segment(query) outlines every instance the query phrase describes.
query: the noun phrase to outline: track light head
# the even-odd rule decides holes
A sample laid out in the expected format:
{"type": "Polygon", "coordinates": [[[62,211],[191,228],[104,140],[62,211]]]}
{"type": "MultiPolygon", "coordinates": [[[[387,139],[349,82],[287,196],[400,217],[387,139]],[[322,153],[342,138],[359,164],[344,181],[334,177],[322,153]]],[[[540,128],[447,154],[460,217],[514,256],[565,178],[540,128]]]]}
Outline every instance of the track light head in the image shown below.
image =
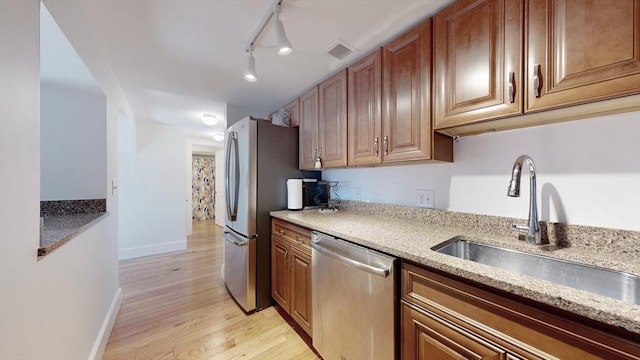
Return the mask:
{"type": "Polygon", "coordinates": [[[247,52],[248,52],[245,69],[243,75],[245,80],[249,82],[253,82],[257,81],[257,74],[255,68],[255,59],[253,56],[252,52],[253,48],[249,48],[247,52]]]}
{"type": "Polygon", "coordinates": [[[278,6],[274,11],[275,18],[274,19],[274,28],[276,36],[276,47],[278,55],[287,55],[289,54],[294,50],[286,35],[283,23],[279,18],[279,14],[280,10],[278,6]]]}

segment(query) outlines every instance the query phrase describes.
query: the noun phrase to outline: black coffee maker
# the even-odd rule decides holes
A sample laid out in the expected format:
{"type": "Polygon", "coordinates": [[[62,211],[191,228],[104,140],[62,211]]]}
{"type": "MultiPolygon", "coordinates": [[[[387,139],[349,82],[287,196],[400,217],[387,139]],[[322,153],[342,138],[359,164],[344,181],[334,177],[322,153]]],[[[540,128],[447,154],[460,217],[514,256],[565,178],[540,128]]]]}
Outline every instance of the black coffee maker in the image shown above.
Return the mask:
{"type": "Polygon", "coordinates": [[[304,178],[302,185],[303,205],[303,209],[323,208],[327,207],[329,198],[328,193],[328,189],[327,182],[322,180],[315,179],[309,178],[304,178]]]}

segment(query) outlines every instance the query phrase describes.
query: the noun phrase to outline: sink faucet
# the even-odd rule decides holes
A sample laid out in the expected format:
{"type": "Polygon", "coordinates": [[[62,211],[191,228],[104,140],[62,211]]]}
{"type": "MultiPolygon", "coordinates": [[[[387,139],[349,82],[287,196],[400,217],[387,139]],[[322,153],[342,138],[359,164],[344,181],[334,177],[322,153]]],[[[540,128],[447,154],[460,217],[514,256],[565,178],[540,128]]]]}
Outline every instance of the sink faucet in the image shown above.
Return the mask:
{"type": "Polygon", "coordinates": [[[516,160],[513,166],[507,194],[507,196],[514,197],[520,197],[520,184],[522,167],[525,162],[529,169],[530,189],[530,194],[529,211],[527,225],[512,224],[511,228],[519,232],[526,233],[527,240],[530,244],[539,245],[546,244],[542,242],[537,214],[536,191],[536,174],[535,165],[532,158],[527,155],[521,155],[516,160]]]}

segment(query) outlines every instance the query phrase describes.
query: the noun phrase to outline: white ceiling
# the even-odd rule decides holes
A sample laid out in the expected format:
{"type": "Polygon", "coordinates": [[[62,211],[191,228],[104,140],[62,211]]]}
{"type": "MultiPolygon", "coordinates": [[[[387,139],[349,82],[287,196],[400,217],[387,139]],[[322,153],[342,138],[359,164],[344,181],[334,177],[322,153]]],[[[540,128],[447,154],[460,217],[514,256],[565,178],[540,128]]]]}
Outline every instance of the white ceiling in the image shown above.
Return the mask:
{"type": "MultiPolygon", "coordinates": [[[[244,81],[242,77],[246,54],[244,48],[274,0],[45,0],[45,4],[64,32],[72,39],[80,35],[68,32],[90,32],[95,40],[91,44],[109,65],[122,88],[137,121],[154,121],[187,128],[194,134],[210,134],[212,130],[202,125],[200,119],[201,113],[211,113],[224,120],[226,103],[268,113],[287,103],[309,87],[356,60],[414,24],[435,13],[454,0],[284,0],[280,17],[284,24],[287,35],[295,50],[288,56],[275,55],[273,34],[270,22],[258,41],[254,53],[259,81],[252,83],[244,81]],[[325,52],[338,41],[342,41],[357,51],[340,62],[325,52]]],[[[224,129],[224,121],[216,127],[224,129]]]]}

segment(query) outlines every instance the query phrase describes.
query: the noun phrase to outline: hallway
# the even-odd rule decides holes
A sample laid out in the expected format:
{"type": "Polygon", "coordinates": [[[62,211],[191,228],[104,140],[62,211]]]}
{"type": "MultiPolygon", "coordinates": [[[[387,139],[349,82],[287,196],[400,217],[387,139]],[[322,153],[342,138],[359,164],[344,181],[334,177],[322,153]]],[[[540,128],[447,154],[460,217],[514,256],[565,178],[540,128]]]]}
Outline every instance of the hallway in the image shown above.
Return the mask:
{"type": "Polygon", "coordinates": [[[222,248],[222,229],[214,224],[213,219],[193,223],[193,235],[189,236],[187,249],[183,251],[120,261],[120,284],[123,294],[123,302],[104,355],[104,360],[195,359],[269,359],[279,360],[302,359],[317,359],[316,355],[272,307],[248,316],[243,313],[229,295],[221,278],[222,248]]]}

